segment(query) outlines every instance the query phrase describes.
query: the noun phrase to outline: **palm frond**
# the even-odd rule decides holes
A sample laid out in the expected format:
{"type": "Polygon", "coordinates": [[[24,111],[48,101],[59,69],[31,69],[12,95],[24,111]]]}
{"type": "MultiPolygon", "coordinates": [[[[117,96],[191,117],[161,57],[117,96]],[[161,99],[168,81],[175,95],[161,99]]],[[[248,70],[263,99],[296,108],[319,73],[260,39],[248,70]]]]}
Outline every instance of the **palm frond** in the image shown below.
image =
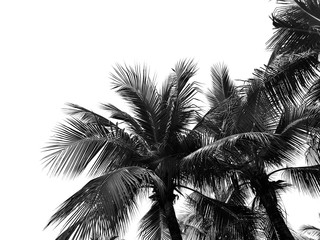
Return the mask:
{"type": "Polygon", "coordinates": [[[303,225],[301,228],[301,232],[304,234],[306,234],[310,236],[315,237],[319,239],[320,237],[320,228],[314,227],[316,226],[308,225],[303,225]]]}
{"type": "Polygon", "coordinates": [[[118,169],[105,175],[92,180],[81,189],[63,203],[55,214],[51,218],[47,226],[54,224],[64,223],[63,230],[58,239],[89,239],[94,232],[100,236],[105,236],[116,235],[125,231],[130,221],[130,217],[136,210],[136,197],[144,188],[151,184],[157,187],[159,191],[163,193],[164,189],[160,179],[152,172],[142,168],[132,167],[118,169]]]}
{"type": "Polygon", "coordinates": [[[276,105],[286,105],[290,102],[297,105],[304,100],[304,97],[307,90],[315,81],[318,77],[318,55],[313,52],[307,52],[300,54],[290,54],[284,55],[280,57],[270,65],[260,69],[256,69],[254,75],[263,82],[264,82],[266,89],[272,100],[276,105]]]}
{"type": "Polygon", "coordinates": [[[140,221],[139,228],[139,237],[143,239],[150,240],[156,240],[160,239],[167,240],[171,240],[170,234],[167,226],[166,219],[165,215],[158,202],[153,202],[153,203],[150,209],[143,217],[140,221]]]}
{"type": "Polygon", "coordinates": [[[299,191],[303,193],[308,194],[314,197],[320,195],[320,165],[314,165],[316,166],[298,167],[292,167],[284,168],[283,171],[282,175],[288,182],[289,183],[296,187],[299,191]]]}
{"type": "Polygon", "coordinates": [[[190,154],[183,159],[184,163],[195,161],[195,162],[202,159],[213,156],[217,156],[220,150],[230,149],[235,147],[239,144],[244,145],[249,143],[254,144],[261,147],[268,147],[271,141],[277,138],[277,136],[273,134],[265,132],[246,132],[244,133],[240,133],[231,135],[215,141],[213,143],[205,145],[205,146],[190,154]]]}
{"type": "Polygon", "coordinates": [[[149,77],[149,73],[146,67],[142,68],[138,66],[134,68],[126,66],[117,65],[114,69],[115,73],[111,75],[113,88],[129,104],[136,120],[139,124],[145,133],[147,140],[151,143],[157,143],[159,140],[158,131],[159,127],[158,124],[159,112],[159,108],[161,104],[160,97],[156,87],[155,81],[149,77]]]}
{"type": "Polygon", "coordinates": [[[166,145],[169,139],[169,136],[173,136],[177,133],[185,130],[189,125],[193,123],[197,110],[199,109],[196,104],[194,104],[196,94],[200,91],[199,87],[197,82],[190,82],[191,77],[195,76],[196,70],[196,65],[191,61],[183,60],[178,63],[173,70],[174,72],[169,79],[171,82],[167,81],[166,87],[163,87],[165,93],[162,100],[162,123],[161,127],[163,138],[162,142],[166,145]]]}
{"type": "Polygon", "coordinates": [[[113,122],[98,114],[92,111],[80,106],[76,104],[70,103],[66,103],[67,107],[63,109],[69,116],[78,118],[79,119],[84,122],[93,124],[96,123],[105,127],[118,127],[113,122]]]}
{"type": "Polygon", "coordinates": [[[102,125],[87,123],[75,118],[69,118],[65,124],[60,124],[55,130],[51,141],[45,149],[48,153],[46,157],[44,157],[44,162],[49,169],[49,172],[54,175],[64,174],[65,176],[74,177],[82,173],[88,166],[90,162],[94,160],[96,162],[92,166],[91,173],[94,175],[106,171],[107,167],[112,165],[116,161],[121,161],[130,160],[130,158],[136,151],[137,147],[128,134],[119,128],[111,128],[107,131],[102,125]]]}
{"type": "Polygon", "coordinates": [[[118,120],[123,121],[130,130],[135,134],[143,136],[143,130],[140,125],[136,120],[135,118],[134,118],[128,113],[121,110],[112,104],[103,104],[101,105],[102,109],[103,109],[107,111],[111,114],[110,117],[111,118],[118,120]]]}
{"type": "Polygon", "coordinates": [[[226,65],[224,64],[215,64],[211,69],[212,88],[209,90],[208,94],[206,94],[208,100],[211,108],[217,107],[222,102],[237,93],[236,88],[234,84],[230,78],[228,69],[226,65]]]}
{"type": "Polygon", "coordinates": [[[296,0],[291,4],[286,4],[280,7],[276,8],[272,16],[273,24],[276,30],[274,34],[267,44],[269,48],[273,49],[276,53],[275,56],[279,54],[296,52],[294,53],[299,53],[311,50],[319,50],[320,34],[320,5],[318,0],[296,0]]]}
{"type": "MultiPolygon", "coordinates": [[[[278,137],[278,141],[273,142],[270,147],[274,149],[273,154],[271,151],[270,153],[266,152],[265,158],[283,159],[287,162],[291,162],[304,154],[307,149],[307,144],[309,144],[315,132],[317,132],[319,128],[320,115],[319,109],[315,108],[310,108],[304,105],[298,107],[292,106],[288,106],[284,107],[277,126],[275,133],[278,137]]],[[[308,157],[307,161],[311,159],[308,157]]]]}

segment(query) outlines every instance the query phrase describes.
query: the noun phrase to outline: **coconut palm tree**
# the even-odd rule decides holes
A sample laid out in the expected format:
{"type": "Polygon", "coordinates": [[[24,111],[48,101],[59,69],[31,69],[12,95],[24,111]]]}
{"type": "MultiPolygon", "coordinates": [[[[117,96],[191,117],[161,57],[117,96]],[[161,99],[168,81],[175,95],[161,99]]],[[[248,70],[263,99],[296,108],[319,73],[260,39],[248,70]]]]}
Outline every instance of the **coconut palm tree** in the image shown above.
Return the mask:
{"type": "Polygon", "coordinates": [[[279,240],[295,239],[287,225],[281,206],[280,194],[291,184],[301,191],[317,197],[320,193],[320,164],[315,158],[311,161],[307,158],[306,165],[296,167],[295,162],[303,156],[309,142],[314,136],[318,136],[320,124],[320,108],[315,106],[309,106],[304,102],[298,103],[297,99],[301,93],[292,94],[292,98],[285,101],[274,101],[275,94],[281,94],[281,80],[291,74],[297,78],[303,78],[302,69],[310,73],[310,82],[314,77],[314,71],[310,65],[300,66],[300,75],[290,72],[276,71],[277,68],[273,66],[257,71],[254,78],[249,80],[239,87],[235,86],[230,79],[226,67],[217,66],[212,69],[212,77],[213,87],[208,96],[211,109],[196,127],[211,134],[211,143],[185,157],[182,162],[183,169],[187,171],[194,185],[201,185],[205,183],[212,184],[212,179],[225,179],[232,183],[235,188],[246,186],[254,196],[254,206],[264,209],[279,240]],[[280,84],[271,86],[275,93],[272,97],[266,86],[269,82],[276,82],[280,84]],[[278,178],[280,173],[283,178],[278,178]]]}
{"type": "MultiPolygon", "coordinates": [[[[58,210],[52,217],[48,225],[65,222],[62,232],[57,239],[88,239],[93,236],[105,237],[124,233],[129,223],[129,218],[134,212],[137,206],[138,195],[148,196],[152,202],[151,208],[140,221],[139,235],[144,239],[182,239],[180,229],[173,206],[177,196],[182,188],[190,189],[189,173],[180,169],[180,161],[186,156],[207,144],[211,139],[210,134],[201,131],[200,124],[190,130],[190,126],[200,119],[199,108],[194,103],[194,99],[199,90],[197,83],[189,80],[196,73],[195,66],[191,61],[182,61],[177,64],[172,73],[164,83],[160,91],[156,89],[155,81],[150,78],[146,69],[117,66],[112,76],[114,89],[131,107],[132,113],[130,114],[111,104],[102,104],[103,109],[108,111],[111,117],[107,118],[74,104],[69,104],[67,110],[69,117],[65,123],[59,125],[51,141],[46,149],[48,153],[44,160],[52,175],[75,177],[87,170],[94,179],[89,182],[81,189],[63,203],[58,210]],[[114,123],[111,118],[119,122],[114,123]]],[[[233,211],[238,211],[238,216],[244,208],[233,203],[228,212],[221,220],[235,223],[233,211]]],[[[227,203],[222,204],[215,200],[215,210],[228,207],[227,203]]],[[[195,188],[206,187],[195,184],[195,188]]],[[[209,186],[214,189],[214,185],[209,186]]]]}
{"type": "Polygon", "coordinates": [[[113,88],[127,103],[131,109],[131,113],[126,112],[111,104],[103,104],[102,108],[110,114],[109,118],[104,117],[75,104],[69,104],[67,109],[68,119],[56,129],[53,137],[46,149],[48,153],[44,160],[52,175],[64,175],[70,177],[76,177],[87,169],[89,174],[95,178],[89,182],[81,189],[63,203],[58,210],[52,217],[48,225],[65,222],[63,230],[57,239],[88,239],[95,230],[100,236],[122,234],[129,224],[129,217],[136,209],[137,197],[143,193],[147,196],[152,191],[150,198],[153,202],[152,208],[142,220],[141,234],[149,239],[159,239],[163,233],[161,229],[164,219],[172,240],[182,240],[179,226],[173,206],[176,198],[175,190],[179,184],[179,160],[201,146],[196,134],[188,129],[193,122],[196,115],[197,107],[194,102],[194,97],[199,91],[197,83],[189,81],[195,73],[196,68],[192,61],[181,61],[175,67],[172,73],[164,83],[160,91],[157,89],[155,81],[149,77],[148,68],[117,66],[112,77],[113,88]],[[119,121],[115,124],[111,119],[119,121]]]}

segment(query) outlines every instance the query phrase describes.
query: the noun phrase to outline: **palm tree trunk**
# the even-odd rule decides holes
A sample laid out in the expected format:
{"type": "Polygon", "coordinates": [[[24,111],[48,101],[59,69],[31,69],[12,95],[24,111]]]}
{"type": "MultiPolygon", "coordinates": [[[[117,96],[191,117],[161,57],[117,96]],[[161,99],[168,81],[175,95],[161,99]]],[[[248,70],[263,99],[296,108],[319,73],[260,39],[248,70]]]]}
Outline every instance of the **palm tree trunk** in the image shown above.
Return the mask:
{"type": "Polygon", "coordinates": [[[264,194],[260,199],[261,202],[264,207],[265,208],[269,218],[273,225],[279,237],[279,240],[294,240],[294,238],[288,227],[281,214],[279,208],[278,210],[277,204],[274,203],[273,198],[271,198],[269,194],[264,194]]]}
{"type": "Polygon", "coordinates": [[[295,240],[285,221],[282,216],[281,211],[278,207],[278,204],[276,192],[273,187],[267,187],[271,185],[270,184],[270,183],[267,176],[263,174],[261,175],[263,176],[256,177],[256,181],[252,180],[251,182],[253,186],[256,191],[257,196],[259,196],[261,202],[264,207],[271,222],[274,227],[279,238],[279,240],[295,240]]]}
{"type": "Polygon", "coordinates": [[[166,217],[167,223],[171,237],[172,240],[182,240],[182,238],[179,224],[177,220],[177,219],[173,205],[173,202],[171,201],[166,201],[163,206],[165,215],[166,217]]]}

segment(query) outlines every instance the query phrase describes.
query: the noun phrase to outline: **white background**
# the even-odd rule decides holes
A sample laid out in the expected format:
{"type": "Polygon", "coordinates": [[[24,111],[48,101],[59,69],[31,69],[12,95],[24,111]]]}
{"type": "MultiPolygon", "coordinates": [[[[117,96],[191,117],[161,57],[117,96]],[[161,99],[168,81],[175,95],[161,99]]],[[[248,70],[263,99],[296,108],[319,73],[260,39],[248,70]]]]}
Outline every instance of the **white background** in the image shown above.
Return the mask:
{"type": "MultiPolygon", "coordinates": [[[[193,1],[184,0],[158,1],[137,0],[71,1],[67,0],[43,1],[26,1],[4,0],[0,2],[0,90],[1,164],[0,171],[1,195],[0,199],[1,213],[1,239],[43,239],[54,240],[60,228],[55,230],[51,227],[42,231],[56,207],[86,182],[85,177],[72,181],[60,178],[50,178],[43,169],[41,159],[44,155],[41,150],[49,139],[56,124],[62,121],[64,116],[61,110],[66,102],[76,103],[103,114],[98,107],[101,102],[116,102],[121,105],[109,90],[109,74],[116,63],[139,64],[147,64],[160,82],[164,79],[178,60],[185,58],[193,58],[198,64],[199,70],[195,80],[205,83],[210,80],[210,65],[223,61],[229,66],[232,79],[245,79],[251,77],[254,68],[260,67],[267,62],[269,53],[265,51],[265,43],[272,34],[272,25],[269,17],[274,8],[274,3],[267,0],[193,1]]],[[[284,198],[291,225],[295,228],[307,223],[318,224],[319,201],[300,197],[296,194],[288,194],[284,198]]],[[[130,234],[126,239],[135,239],[130,234]]]]}

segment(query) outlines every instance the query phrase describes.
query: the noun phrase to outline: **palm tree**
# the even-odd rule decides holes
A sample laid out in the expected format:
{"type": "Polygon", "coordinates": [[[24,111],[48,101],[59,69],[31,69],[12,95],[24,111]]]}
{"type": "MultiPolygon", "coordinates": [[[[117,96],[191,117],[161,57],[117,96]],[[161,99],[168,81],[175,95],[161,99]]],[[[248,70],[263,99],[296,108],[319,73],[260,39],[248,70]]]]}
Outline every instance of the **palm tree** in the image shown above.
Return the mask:
{"type": "Polygon", "coordinates": [[[262,208],[268,216],[276,235],[277,239],[283,240],[294,239],[293,235],[287,225],[281,207],[280,194],[290,185],[296,186],[298,190],[316,196],[320,196],[320,161],[307,159],[305,166],[296,167],[295,163],[305,152],[310,139],[318,135],[320,124],[320,108],[315,106],[309,106],[304,102],[298,103],[297,99],[301,93],[297,91],[292,93],[292,98],[281,101],[274,101],[276,94],[282,94],[281,81],[292,74],[296,79],[304,77],[302,70],[310,73],[308,81],[313,81],[315,74],[311,65],[298,65],[300,72],[296,73],[292,72],[276,71],[282,64],[278,63],[278,68],[272,65],[264,69],[258,70],[254,78],[249,80],[239,87],[235,86],[229,78],[227,68],[223,66],[217,66],[212,69],[212,77],[213,87],[208,96],[211,109],[196,127],[203,131],[211,134],[211,143],[185,157],[182,162],[183,169],[191,176],[190,180],[196,185],[207,183],[212,185],[212,179],[224,179],[232,183],[236,189],[245,186],[255,195],[253,203],[256,208],[262,208]],[[272,85],[273,96],[267,88],[267,83],[278,81],[278,85],[272,85]],[[278,179],[281,172],[283,178],[278,179]]]}
{"type": "Polygon", "coordinates": [[[150,195],[150,188],[153,194],[149,197],[153,203],[149,212],[143,217],[140,229],[140,235],[147,239],[160,239],[165,233],[163,226],[167,226],[172,240],[181,240],[181,233],[173,206],[176,198],[175,192],[180,182],[179,160],[201,146],[196,133],[188,129],[195,120],[197,107],[194,103],[194,98],[199,90],[196,82],[190,82],[191,77],[195,74],[196,69],[192,61],[181,61],[175,67],[172,73],[164,83],[159,92],[154,80],[150,78],[147,68],[121,66],[117,66],[112,77],[113,87],[132,109],[130,114],[111,104],[102,105],[103,109],[108,111],[111,117],[107,118],[74,104],[69,104],[67,111],[69,118],[55,130],[55,134],[46,149],[48,153],[44,160],[52,175],[64,175],[70,177],[76,177],[87,169],[94,178],[81,189],[63,203],[58,210],[51,218],[48,225],[64,222],[63,230],[57,239],[89,239],[94,230],[100,236],[117,235],[125,231],[129,223],[129,218],[136,210],[137,197],[142,194],[146,196],[150,195]],[[119,120],[115,124],[111,119],[119,120]]]}
{"type": "MultiPolygon", "coordinates": [[[[203,117],[198,113],[199,108],[192,101],[199,91],[197,82],[190,82],[190,78],[196,73],[195,66],[191,61],[181,61],[174,67],[173,72],[164,83],[159,93],[154,82],[148,75],[147,69],[134,68],[117,66],[112,76],[114,88],[129,105],[132,111],[132,115],[123,111],[111,104],[102,104],[103,109],[109,111],[110,117],[106,118],[75,104],[69,104],[67,110],[69,117],[65,123],[59,125],[47,149],[48,153],[44,160],[53,175],[64,175],[70,177],[75,177],[87,170],[94,178],[76,193],[64,202],[52,217],[48,225],[65,222],[62,232],[57,239],[88,239],[95,236],[104,237],[118,235],[126,230],[129,223],[129,217],[136,209],[138,196],[142,194],[149,197],[152,202],[151,208],[140,221],[139,235],[144,239],[182,239],[180,229],[173,206],[176,199],[176,194],[180,192],[181,188],[190,188],[188,171],[182,171],[180,161],[188,155],[206,145],[212,137],[202,130],[199,123],[190,131],[189,127],[203,117]],[[119,120],[115,124],[111,119],[119,120]]],[[[232,203],[231,206],[215,199],[214,204],[215,212],[229,208],[223,218],[216,219],[215,224],[222,226],[223,221],[230,223],[230,229],[236,229],[235,224],[239,224],[239,219],[235,220],[234,216],[239,216],[244,212],[248,215],[246,208],[240,204],[232,203]]],[[[197,185],[191,187],[200,189],[208,186],[197,185]]],[[[215,188],[212,181],[209,186],[215,188]]]]}

